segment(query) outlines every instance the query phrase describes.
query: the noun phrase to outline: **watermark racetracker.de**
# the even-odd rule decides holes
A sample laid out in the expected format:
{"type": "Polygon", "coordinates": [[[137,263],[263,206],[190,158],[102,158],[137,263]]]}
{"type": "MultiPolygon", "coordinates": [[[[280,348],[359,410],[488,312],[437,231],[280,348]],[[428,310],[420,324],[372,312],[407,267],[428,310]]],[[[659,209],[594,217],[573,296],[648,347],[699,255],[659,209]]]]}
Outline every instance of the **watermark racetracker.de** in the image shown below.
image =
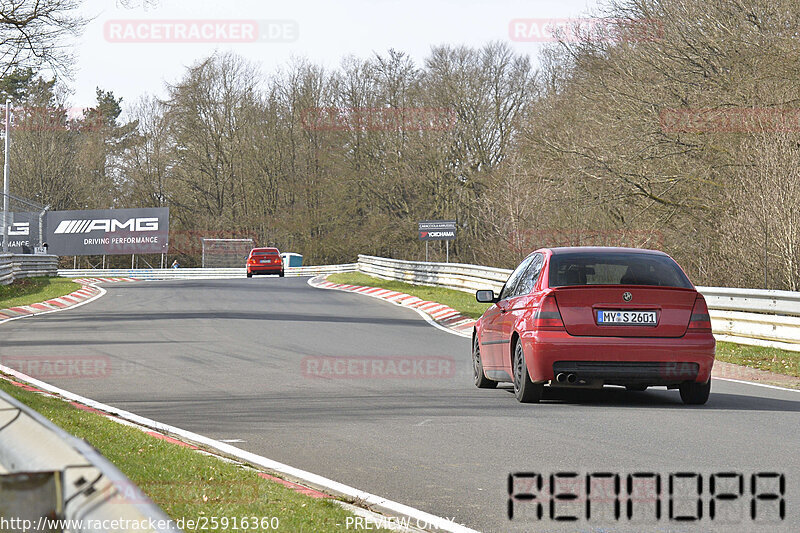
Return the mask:
{"type": "Polygon", "coordinates": [[[663,29],[659,21],[652,19],[645,19],[625,20],[609,18],[578,17],[580,18],[520,18],[510,20],[508,29],[510,39],[515,42],[579,42],[585,40],[597,42],[629,42],[652,41],[658,39],[663,33],[663,29]]]}
{"type": "Polygon", "coordinates": [[[299,37],[299,23],[293,20],[215,19],[114,19],[104,23],[104,37],[107,42],[114,43],[288,43],[296,41],[299,37]]]}
{"type": "Polygon", "coordinates": [[[339,356],[309,356],[301,359],[301,373],[305,378],[350,379],[444,379],[453,378],[456,372],[455,359],[451,356],[359,356],[355,357],[339,356]]]}
{"type": "Polygon", "coordinates": [[[113,371],[110,358],[105,356],[25,356],[0,356],[0,364],[26,375],[40,380],[57,379],[104,379],[110,377],[113,371]]]}
{"type": "Polygon", "coordinates": [[[666,108],[659,111],[659,119],[662,131],[666,133],[724,133],[795,132],[800,131],[800,109],[790,108],[666,108]]]}
{"type": "Polygon", "coordinates": [[[44,381],[59,379],[106,379],[114,376],[142,374],[146,369],[136,362],[113,360],[109,356],[95,355],[6,355],[0,357],[0,365],[4,366],[29,377],[44,381]]]}
{"type": "Polygon", "coordinates": [[[381,107],[316,107],[304,109],[301,113],[301,123],[305,129],[316,131],[447,131],[452,129],[457,121],[457,116],[454,110],[446,108],[410,107],[399,108],[381,107]]]}
{"type": "MultiPolygon", "coordinates": [[[[11,126],[12,132],[36,132],[59,131],[100,131],[105,124],[104,117],[97,109],[77,107],[41,106],[26,106],[15,107],[11,109],[11,126]]],[[[0,123],[0,131],[4,131],[5,125],[0,123]]]]}
{"type": "Polygon", "coordinates": [[[663,232],[656,230],[616,229],[605,230],[601,229],[594,230],[583,228],[554,228],[550,229],[522,229],[509,231],[507,239],[510,249],[517,253],[528,253],[542,247],[573,246],[617,246],[630,247],[663,248],[664,242],[663,232]]]}
{"type": "MultiPolygon", "coordinates": [[[[202,239],[251,239],[254,243],[258,241],[259,237],[257,233],[252,231],[222,230],[224,231],[212,230],[171,230],[169,234],[169,247],[170,253],[189,256],[194,255],[200,255],[203,251],[202,239]]],[[[243,267],[245,258],[242,259],[242,265],[243,267]]]]}

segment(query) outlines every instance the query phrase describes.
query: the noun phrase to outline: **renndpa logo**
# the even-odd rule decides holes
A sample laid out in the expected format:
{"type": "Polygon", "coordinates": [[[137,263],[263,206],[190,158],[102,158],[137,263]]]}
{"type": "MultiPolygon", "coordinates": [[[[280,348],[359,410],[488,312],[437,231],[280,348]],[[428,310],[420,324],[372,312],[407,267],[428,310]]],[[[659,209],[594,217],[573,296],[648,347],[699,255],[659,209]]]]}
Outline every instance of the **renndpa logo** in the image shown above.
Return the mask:
{"type": "Polygon", "coordinates": [[[94,231],[102,231],[106,233],[113,233],[122,230],[141,232],[159,230],[159,219],[148,217],[146,218],[131,218],[124,222],[116,219],[99,219],[65,220],[60,222],[54,233],[57,234],[71,234],[90,233],[94,231]]]}

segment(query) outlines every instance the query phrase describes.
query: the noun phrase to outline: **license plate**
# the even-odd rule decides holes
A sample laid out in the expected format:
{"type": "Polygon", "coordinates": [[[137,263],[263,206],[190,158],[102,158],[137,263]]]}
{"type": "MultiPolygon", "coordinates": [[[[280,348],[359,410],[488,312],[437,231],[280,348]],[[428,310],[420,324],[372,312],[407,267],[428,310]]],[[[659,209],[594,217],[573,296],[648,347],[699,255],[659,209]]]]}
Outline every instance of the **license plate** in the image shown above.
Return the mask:
{"type": "Polygon", "coordinates": [[[270,263],[270,260],[263,259],[259,261],[261,262],[259,263],[270,263]]]}
{"type": "Polygon", "coordinates": [[[657,323],[657,316],[656,311],[634,311],[630,310],[626,311],[616,310],[597,310],[597,325],[626,325],[655,326],[657,323]]]}

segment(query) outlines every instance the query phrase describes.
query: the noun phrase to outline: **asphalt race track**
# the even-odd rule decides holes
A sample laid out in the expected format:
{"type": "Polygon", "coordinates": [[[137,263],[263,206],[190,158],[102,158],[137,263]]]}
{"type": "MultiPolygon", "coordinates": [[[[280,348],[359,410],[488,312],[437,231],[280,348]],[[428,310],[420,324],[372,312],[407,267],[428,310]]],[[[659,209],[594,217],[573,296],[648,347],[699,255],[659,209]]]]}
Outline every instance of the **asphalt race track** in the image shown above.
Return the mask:
{"type": "Polygon", "coordinates": [[[509,389],[477,390],[471,382],[470,340],[435,329],[413,311],[360,295],[312,288],[304,278],[261,278],[235,280],[147,282],[106,285],[109,294],[92,303],[67,311],[11,322],[0,326],[0,357],[47,356],[65,358],[99,357],[110,365],[111,372],[82,378],[38,377],[59,387],[132,412],[217,439],[242,439],[235,446],[485,531],[798,531],[800,462],[800,393],[717,380],[707,406],[684,407],[677,392],[659,389],[638,393],[615,389],[593,392],[550,392],[540,405],[518,405],[509,389]],[[748,481],[754,472],[780,472],[786,474],[786,519],[776,524],[756,524],[749,518],[749,486],[747,482],[741,522],[724,527],[708,520],[697,525],[667,521],[665,506],[661,520],[631,525],[621,522],[565,524],[545,519],[537,521],[528,516],[512,522],[507,519],[507,479],[510,472],[572,472],[659,472],[665,479],[673,472],[742,472],[748,481]],[[347,357],[349,366],[333,367],[328,356],[347,357]],[[412,365],[412,376],[400,375],[412,365]],[[365,367],[378,374],[365,377],[365,367]]]}

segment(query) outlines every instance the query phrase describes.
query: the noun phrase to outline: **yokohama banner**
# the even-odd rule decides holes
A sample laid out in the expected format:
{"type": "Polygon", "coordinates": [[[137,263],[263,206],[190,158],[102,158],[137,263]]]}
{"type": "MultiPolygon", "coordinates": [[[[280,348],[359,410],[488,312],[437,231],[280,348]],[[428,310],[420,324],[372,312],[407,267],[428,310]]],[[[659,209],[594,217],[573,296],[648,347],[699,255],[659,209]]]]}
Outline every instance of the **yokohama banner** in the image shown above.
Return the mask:
{"type": "Polygon", "coordinates": [[[424,241],[433,240],[455,240],[457,227],[455,220],[430,220],[428,221],[422,221],[418,222],[419,238],[424,241]]]}
{"type": "Polygon", "coordinates": [[[48,253],[59,255],[118,255],[160,253],[166,253],[168,249],[169,221],[169,208],[143,208],[138,209],[83,210],[79,211],[57,211],[48,213],[46,220],[48,253]]]}

